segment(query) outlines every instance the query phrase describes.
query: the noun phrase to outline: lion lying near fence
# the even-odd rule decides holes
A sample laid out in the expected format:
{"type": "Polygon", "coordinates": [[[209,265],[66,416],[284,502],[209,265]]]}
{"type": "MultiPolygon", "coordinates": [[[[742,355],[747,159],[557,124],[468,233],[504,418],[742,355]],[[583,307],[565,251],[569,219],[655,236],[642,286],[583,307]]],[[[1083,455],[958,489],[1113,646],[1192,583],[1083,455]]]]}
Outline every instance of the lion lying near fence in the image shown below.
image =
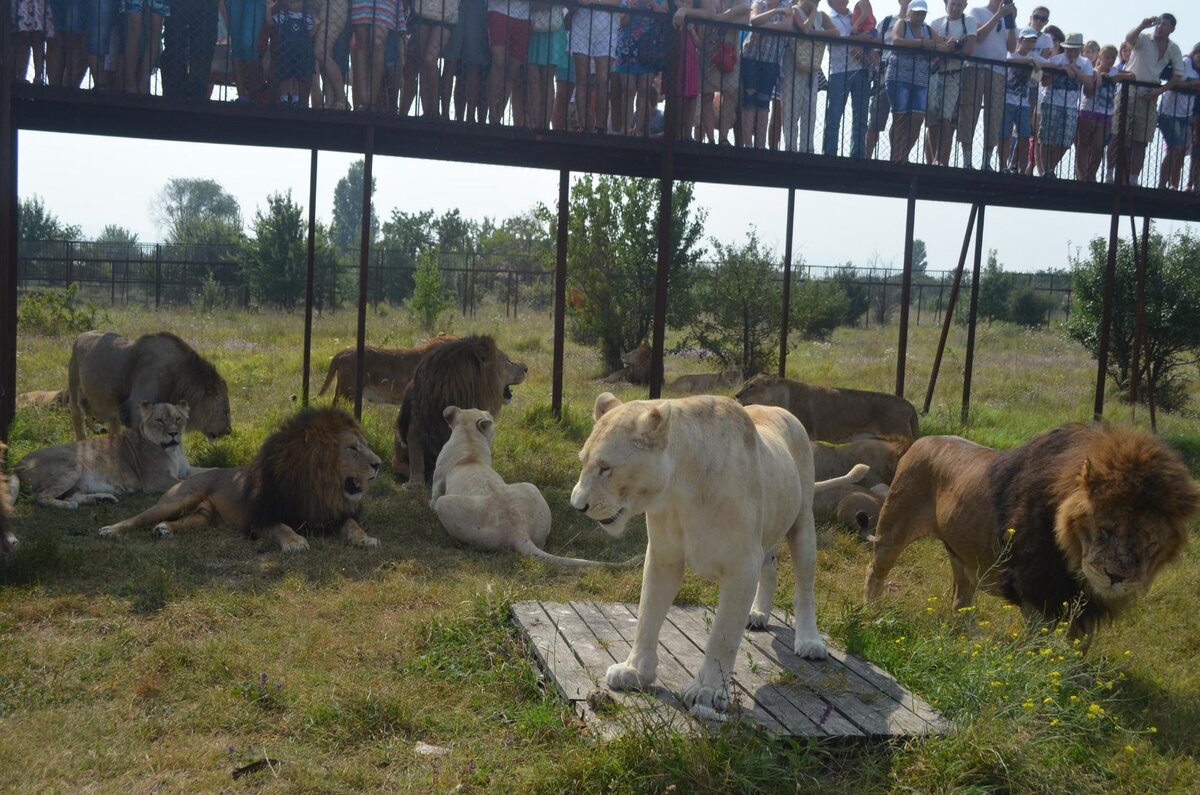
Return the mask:
{"type": "Polygon", "coordinates": [[[1180,554],[1188,539],[1187,521],[1200,509],[1200,490],[1179,455],[1159,439],[1142,431],[1102,425],[1068,425],[1044,434],[1015,449],[1000,452],[954,436],[935,436],[917,440],[902,459],[876,527],[874,555],[866,580],[866,599],[877,599],[900,552],[915,539],[929,535],[941,541],[949,552],[953,577],[953,607],[971,606],[978,586],[1019,606],[1028,617],[1070,621],[1072,635],[1091,634],[1099,624],[1113,617],[1149,586],[1159,571],[1180,554]]]}
{"type": "Polygon", "coordinates": [[[68,367],[68,402],[77,441],[85,438],[85,418],[89,416],[106,425],[111,434],[136,423],[138,406],[143,402],[187,403],[190,407],[189,428],[214,438],[230,434],[231,426],[227,385],[213,365],[177,336],[164,332],[144,335],[134,340],[110,332],[88,331],[75,339],[68,367]]]}
{"type": "Polygon", "coordinates": [[[183,451],[183,436],[189,415],[188,404],[151,403],[143,402],[139,408],[139,422],[118,434],[99,437],[39,449],[25,456],[16,466],[11,485],[13,496],[17,495],[22,481],[33,492],[35,500],[41,506],[72,510],[80,506],[108,502],[115,503],[119,495],[141,492],[149,494],[161,493],[193,472],[183,451]]]}
{"type": "Polygon", "coordinates": [[[735,398],[744,405],[754,404],[779,406],[788,410],[799,419],[813,440],[838,442],[863,433],[881,437],[892,436],[916,438],[919,432],[917,412],[910,402],[901,397],[885,393],[850,389],[823,387],[761,373],[751,379],[736,393],[735,398]]]}
{"type": "Polygon", "coordinates": [[[155,506],[132,518],[99,529],[100,535],[114,538],[136,528],[152,526],[159,537],[167,537],[181,530],[223,525],[255,537],[265,537],[276,542],[285,553],[309,549],[305,535],[336,531],[349,544],[364,548],[377,547],[378,540],[367,535],[357,520],[367,484],[377,476],[381,459],[370,450],[361,426],[345,412],[334,408],[305,409],[289,419],[265,441],[248,467],[235,469],[214,469],[190,478],[167,491],[155,506]]]}
{"type": "Polygon", "coordinates": [[[729,388],[739,382],[742,374],[739,368],[734,367],[726,369],[718,373],[686,374],[678,376],[667,387],[670,391],[687,394],[706,394],[729,388]]]}
{"type": "Polygon", "coordinates": [[[646,385],[650,382],[652,358],[652,349],[647,343],[641,343],[638,347],[631,351],[624,353],[621,358],[623,367],[613,372],[601,379],[602,383],[614,383],[627,382],[637,385],[646,385]]]}
{"type": "Polygon", "coordinates": [[[11,529],[11,521],[10,512],[12,501],[8,491],[8,480],[3,476],[3,470],[7,449],[3,442],[0,442],[0,554],[6,554],[12,551],[17,545],[17,540],[11,529]]]}
{"type": "Polygon", "coordinates": [[[814,501],[814,512],[819,517],[838,513],[838,505],[848,495],[869,490],[876,486],[888,486],[892,482],[898,463],[913,441],[905,437],[887,437],[862,439],[838,445],[821,442],[812,442],[814,464],[818,481],[834,477],[849,470],[853,465],[861,463],[870,467],[870,471],[859,483],[825,490],[814,501]]]}
{"type": "MultiPolygon", "coordinates": [[[[366,346],[364,352],[363,400],[383,404],[400,405],[420,358],[424,353],[443,342],[459,338],[440,331],[436,336],[411,348],[386,348],[366,346]]],[[[330,360],[326,376],[318,394],[323,396],[334,382],[333,406],[341,399],[353,403],[356,381],[357,347],[348,347],[335,354],[330,360]]]]}

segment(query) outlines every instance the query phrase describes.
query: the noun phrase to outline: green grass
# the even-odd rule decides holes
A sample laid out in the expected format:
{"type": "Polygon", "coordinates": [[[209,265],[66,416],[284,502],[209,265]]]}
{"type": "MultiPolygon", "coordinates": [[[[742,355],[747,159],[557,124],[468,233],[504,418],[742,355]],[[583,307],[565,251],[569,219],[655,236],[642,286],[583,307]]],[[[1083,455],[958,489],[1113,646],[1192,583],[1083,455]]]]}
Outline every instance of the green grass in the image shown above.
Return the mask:
{"type": "MultiPolygon", "coordinates": [[[[624,792],[1187,792],[1200,778],[1199,620],[1196,605],[1200,560],[1193,551],[1165,572],[1148,596],[1080,656],[1055,629],[1027,631],[1017,612],[985,596],[972,615],[953,615],[948,607],[949,567],[940,546],[920,543],[906,552],[890,578],[898,585],[879,610],[859,606],[868,550],[831,526],[820,529],[818,571],[819,622],[839,643],[879,663],[944,711],[961,728],[950,737],[883,744],[838,745],[777,741],[735,721],[711,737],[692,738],[649,722],[608,743],[594,739],[545,687],[507,619],[507,606],[519,598],[637,600],[639,571],[562,571],[513,555],[485,554],[454,545],[426,506],[386,473],[370,488],[364,523],[382,546],[368,553],[318,538],[306,555],[287,556],[223,530],[197,532],[159,543],[143,532],[116,544],[95,537],[97,527],[152,504],[147,496],[65,514],[19,502],[14,521],[23,545],[0,569],[0,791],[218,791],[245,784],[259,790],[319,792],[399,791],[624,792]],[[265,757],[273,765],[232,784],[231,771],[265,757]],[[420,755],[418,741],[444,747],[445,756],[420,755]]],[[[502,308],[487,307],[469,322],[456,317],[451,332],[492,332],[508,352],[530,364],[530,376],[498,421],[495,464],[505,479],[533,481],[544,489],[555,519],[548,550],[574,556],[623,561],[645,544],[643,523],[615,542],[567,505],[580,445],[587,435],[602,363],[594,352],[567,344],[565,419],[550,413],[551,324],[546,314],[506,321],[502,308]]],[[[1055,333],[996,326],[979,329],[970,424],[958,422],[965,334],[954,329],[925,433],[960,433],[988,445],[1011,446],[1064,421],[1090,418],[1094,367],[1084,352],[1055,333]]],[[[169,328],[200,347],[229,380],[235,434],[214,444],[190,436],[189,457],[203,465],[243,464],[279,420],[295,409],[301,382],[300,315],[129,311],[110,309],[111,328],[131,335],[169,328]]],[[[801,342],[789,355],[789,374],[820,383],[890,391],[895,383],[896,328],[838,331],[828,343],[801,342]]],[[[18,380],[22,390],[61,388],[71,338],[25,335],[19,339],[18,380]]],[[[13,429],[12,458],[71,436],[66,412],[22,410],[13,429]]],[[[354,315],[344,312],[315,319],[312,383],[319,386],[329,355],[353,342],[354,315]]],[[[925,324],[909,338],[907,397],[921,404],[938,330],[925,324]]],[[[368,338],[400,346],[419,336],[403,312],[370,313],[368,338]]],[[[1200,424],[1194,416],[1166,415],[1159,429],[1195,463],[1200,452],[1200,424]]],[[[363,420],[373,447],[389,460],[395,408],[367,406],[363,420]]],[[[679,599],[715,603],[716,586],[688,575],[679,599]]],[[[667,361],[667,378],[706,367],[675,356],[667,361]]],[[[785,564],[776,604],[785,608],[792,578],[785,564]]],[[[1130,409],[1113,404],[1109,416],[1128,422],[1130,409]]],[[[639,388],[617,387],[622,399],[645,396],[639,388]]]]}

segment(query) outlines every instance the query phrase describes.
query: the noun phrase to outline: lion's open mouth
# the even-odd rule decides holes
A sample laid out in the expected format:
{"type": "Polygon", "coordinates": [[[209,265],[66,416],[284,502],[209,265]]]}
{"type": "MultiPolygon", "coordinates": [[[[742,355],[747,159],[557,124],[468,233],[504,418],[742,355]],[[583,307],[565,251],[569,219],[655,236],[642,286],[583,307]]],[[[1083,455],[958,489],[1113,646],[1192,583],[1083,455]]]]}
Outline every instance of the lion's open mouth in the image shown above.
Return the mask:
{"type": "Polygon", "coordinates": [[[354,496],[362,494],[365,489],[365,485],[363,481],[353,477],[346,477],[344,483],[344,491],[347,495],[354,496]]]}
{"type": "Polygon", "coordinates": [[[177,439],[173,439],[169,441],[161,444],[162,449],[169,449],[173,447],[178,447],[180,443],[177,439]]]}
{"type": "Polygon", "coordinates": [[[511,388],[511,384],[506,384],[503,390],[503,397],[505,403],[509,403],[513,398],[513,393],[511,388]]]}
{"type": "Polygon", "coordinates": [[[614,514],[606,519],[599,519],[597,520],[599,524],[607,526],[612,524],[621,518],[622,513],[623,512],[619,511],[614,514]]]}

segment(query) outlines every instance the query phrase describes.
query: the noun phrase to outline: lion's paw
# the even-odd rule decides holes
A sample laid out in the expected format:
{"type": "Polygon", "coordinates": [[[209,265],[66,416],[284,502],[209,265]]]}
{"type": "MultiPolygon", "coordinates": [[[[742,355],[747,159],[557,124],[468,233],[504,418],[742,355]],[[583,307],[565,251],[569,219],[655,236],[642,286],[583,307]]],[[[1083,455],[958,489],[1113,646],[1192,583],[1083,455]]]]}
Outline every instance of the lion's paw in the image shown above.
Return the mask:
{"type": "Polygon", "coordinates": [[[94,495],[95,501],[97,504],[102,503],[107,503],[114,504],[118,503],[118,498],[113,494],[103,493],[94,495]]]}
{"type": "Polygon", "coordinates": [[[359,548],[368,549],[376,548],[381,544],[377,538],[369,536],[364,536],[353,543],[359,548]]]}
{"type": "Polygon", "coordinates": [[[826,659],[828,655],[827,649],[824,643],[819,637],[814,639],[807,639],[797,636],[794,642],[794,653],[798,656],[806,659],[821,660],[826,659]]]}
{"type": "Polygon", "coordinates": [[[173,537],[173,533],[169,526],[165,523],[160,523],[153,528],[153,532],[158,539],[168,539],[173,537]]]}
{"type": "Polygon", "coordinates": [[[616,663],[607,669],[605,679],[607,686],[614,690],[622,691],[629,690],[639,690],[650,684],[650,681],[644,681],[636,668],[625,663],[616,663]]]}
{"type": "Polygon", "coordinates": [[[715,687],[704,684],[698,679],[694,679],[685,689],[681,695],[685,706],[702,711],[708,709],[718,712],[723,712],[728,709],[730,698],[728,688],[723,685],[715,687]]]}
{"type": "Polygon", "coordinates": [[[767,628],[770,616],[766,613],[755,610],[751,610],[748,617],[747,623],[747,627],[754,630],[762,630],[767,628]]]}
{"type": "Polygon", "coordinates": [[[117,540],[121,537],[114,529],[112,526],[104,526],[99,529],[98,533],[100,537],[117,540]]]}
{"type": "Polygon", "coordinates": [[[15,535],[5,532],[4,535],[4,542],[10,550],[17,548],[20,542],[15,535]]]}
{"type": "Polygon", "coordinates": [[[308,540],[303,537],[296,538],[298,539],[286,541],[281,543],[281,550],[285,553],[296,553],[310,550],[310,546],[308,540]]]}

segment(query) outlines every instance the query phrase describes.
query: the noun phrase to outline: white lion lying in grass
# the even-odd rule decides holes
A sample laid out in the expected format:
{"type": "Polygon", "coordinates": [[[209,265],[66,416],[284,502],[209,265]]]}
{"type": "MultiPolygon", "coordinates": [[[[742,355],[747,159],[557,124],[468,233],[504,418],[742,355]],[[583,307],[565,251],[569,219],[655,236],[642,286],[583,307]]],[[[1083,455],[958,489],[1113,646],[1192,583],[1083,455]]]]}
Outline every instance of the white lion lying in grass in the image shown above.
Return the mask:
{"type": "MultiPolygon", "coordinates": [[[[450,438],[438,456],[433,478],[430,505],[451,537],[464,544],[488,551],[512,550],[553,564],[569,566],[607,566],[618,565],[553,555],[541,549],[551,529],[551,511],[537,487],[530,483],[507,484],[491,467],[491,447],[495,432],[493,416],[487,411],[449,406],[442,413],[452,430],[450,438]]],[[[640,556],[619,565],[634,565],[640,561],[640,556]]]]}

